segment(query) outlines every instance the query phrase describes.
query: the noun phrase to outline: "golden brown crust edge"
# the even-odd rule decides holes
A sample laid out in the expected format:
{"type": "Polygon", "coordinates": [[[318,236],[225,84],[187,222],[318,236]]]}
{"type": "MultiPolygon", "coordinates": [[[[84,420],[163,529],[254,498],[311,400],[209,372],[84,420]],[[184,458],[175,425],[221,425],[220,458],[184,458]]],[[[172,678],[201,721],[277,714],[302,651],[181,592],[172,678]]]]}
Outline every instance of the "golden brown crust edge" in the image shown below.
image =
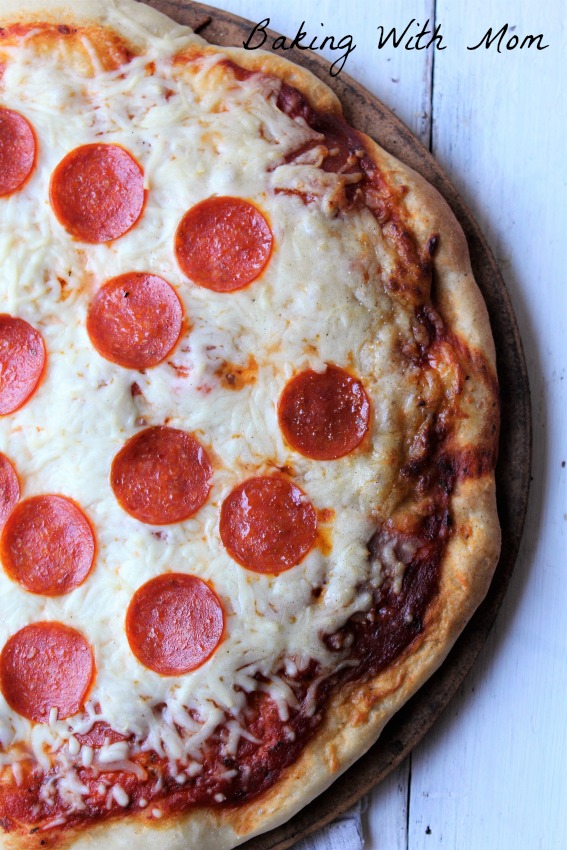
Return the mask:
{"type": "MultiPolygon", "coordinates": [[[[279,811],[278,823],[283,823],[327,787],[374,743],[387,722],[440,666],[488,590],[500,553],[501,535],[497,512],[494,471],[489,471],[479,477],[458,481],[451,497],[453,532],[444,554],[439,592],[428,611],[424,632],[394,664],[369,682],[348,689],[331,700],[324,724],[282,781],[259,800],[257,806],[240,810],[233,823],[238,830],[263,832],[258,820],[266,818],[272,827],[277,825],[272,812],[279,811]]],[[[494,428],[498,425],[495,373],[495,351],[486,306],[473,276],[467,245],[462,229],[442,196],[418,174],[391,156],[366,136],[367,149],[382,170],[409,190],[404,200],[412,216],[412,227],[421,249],[433,233],[439,234],[439,248],[434,264],[436,305],[449,329],[461,338],[472,351],[486,358],[494,380],[470,387],[472,412],[479,410],[476,421],[465,420],[452,438],[452,448],[463,449],[484,438],[487,418],[494,428]]],[[[309,73],[305,72],[301,90],[309,100],[309,73]]]]}
{"type": "MultiPolygon", "coordinates": [[[[457,482],[451,498],[454,529],[444,555],[439,593],[428,612],[424,632],[412,647],[389,668],[369,682],[336,696],[329,706],[325,723],[285,778],[259,802],[251,822],[246,823],[246,813],[242,810],[240,825],[249,827],[263,813],[267,818],[274,809],[285,810],[282,823],[333,781],[373,744],[388,721],[442,663],[470,618],[486,594],[500,554],[501,534],[497,515],[494,471],[457,482]]],[[[473,276],[468,249],[463,231],[445,200],[425,179],[365,137],[368,152],[392,182],[404,185],[408,191],[404,200],[419,247],[423,249],[432,233],[439,234],[439,247],[434,263],[436,305],[449,329],[488,362],[494,380],[469,389],[479,416],[476,420],[464,422],[452,439],[453,448],[465,448],[483,437],[487,419],[497,426],[496,366],[494,345],[486,306],[473,276]]],[[[302,69],[301,79],[294,84],[316,108],[317,99],[312,98],[310,88],[312,75],[302,69]]],[[[267,69],[275,67],[268,60],[267,69]]]]}
{"type": "MultiPolygon", "coordinates": [[[[429,609],[423,634],[393,665],[368,683],[357,685],[333,697],[323,725],[297,761],[265,795],[236,810],[214,812],[208,809],[192,809],[185,815],[150,824],[142,816],[104,822],[86,832],[74,832],[56,845],[85,850],[104,845],[109,850],[126,850],[134,841],[139,847],[166,850],[225,850],[286,821],[326,788],[376,741],[385,724],[439,666],[488,590],[500,550],[500,532],[496,509],[494,474],[490,471],[478,477],[458,481],[450,502],[455,526],[444,556],[439,594],[429,609]]],[[[368,151],[391,178],[409,187],[405,200],[420,247],[434,231],[441,236],[435,263],[436,303],[448,327],[495,367],[494,346],[484,302],[473,278],[464,234],[445,201],[424,179],[368,140],[368,151]]],[[[79,23],[97,23],[119,29],[122,36],[142,48],[148,36],[175,38],[181,47],[187,37],[202,48],[206,43],[158,12],[132,0],[25,0],[2,0],[0,24],[17,18],[32,21],[57,20],[62,13],[79,23]],[[135,15],[135,25],[125,23],[135,15]]],[[[273,54],[225,48],[228,56],[245,68],[275,74],[302,92],[316,109],[341,111],[336,96],[312,74],[273,54]]],[[[38,837],[0,836],[0,848],[39,847],[38,837]]],[[[457,445],[467,446],[478,432],[473,423],[456,436],[457,445]]],[[[495,398],[483,398],[482,408],[494,403],[495,398]]],[[[207,45],[205,51],[217,51],[207,45]]]]}
{"type": "MultiPolygon", "coordinates": [[[[386,723],[435,671],[444,660],[468,621],[486,594],[500,554],[501,536],[497,513],[494,472],[490,471],[480,477],[463,479],[457,483],[451,499],[454,530],[444,555],[439,593],[429,610],[424,632],[413,647],[388,669],[371,681],[336,696],[329,706],[325,722],[295,765],[288,770],[284,779],[253,805],[241,809],[235,816],[234,824],[238,831],[258,833],[284,822],[327,787],[375,742],[386,723]]],[[[464,233],[445,200],[423,177],[394,158],[366,136],[367,150],[392,183],[404,185],[408,191],[404,199],[419,248],[424,247],[433,232],[439,235],[439,247],[434,263],[436,305],[449,329],[463,340],[471,350],[485,357],[495,378],[495,349],[485,303],[474,279],[464,233]]],[[[289,63],[271,54],[251,60],[248,52],[233,50],[233,59],[250,70],[260,70],[259,59],[264,59],[263,71],[283,75],[285,81],[299,89],[315,109],[321,108],[320,81],[307,71],[293,67],[293,78],[284,70],[289,63]]],[[[481,398],[474,399],[479,412],[478,421],[466,422],[453,438],[454,448],[464,448],[482,438],[486,417],[494,421],[497,402],[495,381],[468,390],[481,398]]]]}

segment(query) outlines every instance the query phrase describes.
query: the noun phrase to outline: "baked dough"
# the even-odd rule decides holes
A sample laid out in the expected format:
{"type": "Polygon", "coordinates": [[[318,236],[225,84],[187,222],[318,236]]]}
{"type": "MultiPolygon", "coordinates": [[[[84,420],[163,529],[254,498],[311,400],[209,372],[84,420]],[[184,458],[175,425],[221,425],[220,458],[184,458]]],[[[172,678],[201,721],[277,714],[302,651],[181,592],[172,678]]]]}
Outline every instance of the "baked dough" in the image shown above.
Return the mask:
{"type": "MultiPolygon", "coordinates": [[[[498,429],[498,413],[494,347],[485,305],[474,281],[464,235],[444,199],[422,178],[360,133],[360,143],[389,188],[389,196],[400,215],[395,228],[387,222],[370,225],[367,205],[363,236],[373,233],[382,250],[383,274],[365,283],[368,288],[379,285],[400,315],[413,316],[417,304],[433,305],[444,326],[441,343],[428,367],[437,373],[447,422],[440,438],[444,454],[455,459],[449,501],[451,529],[443,549],[438,588],[416,636],[381,672],[346,683],[329,697],[322,722],[299,756],[265,792],[237,806],[191,806],[187,811],[151,818],[143,808],[76,827],[7,831],[0,841],[5,848],[55,846],[123,848],[135,841],[139,847],[227,849],[286,821],[321,792],[375,742],[385,724],[439,666],[487,591],[499,554],[500,536],[495,499],[494,467],[498,429]],[[433,293],[423,292],[421,278],[414,289],[391,287],[395,260],[415,269],[428,257],[432,260],[433,293]]],[[[176,79],[186,78],[205,110],[221,110],[214,93],[241,81],[230,64],[217,61],[219,55],[268,81],[266,97],[272,97],[280,82],[301,95],[315,113],[341,120],[341,107],[334,93],[308,72],[269,52],[216,48],[146,5],[129,0],[82,0],[66,3],[55,0],[3,0],[0,23],[6,30],[0,53],[20,50],[22,34],[9,30],[12,23],[39,24],[39,34],[28,38],[39,58],[64,50],[76,77],[93,80],[122,66],[126,55],[156,57],[177,56],[176,79]],[[57,27],[81,27],[81,38],[63,38],[57,27]]],[[[308,188],[288,172],[284,172],[264,190],[288,201],[298,215],[312,203],[326,208],[330,239],[338,239],[336,222],[355,214],[325,186],[308,188]]],[[[396,459],[387,466],[391,478],[373,520],[378,529],[387,521],[402,522],[412,504],[409,483],[399,484],[401,461],[396,459]]],[[[405,419],[410,430],[400,438],[410,452],[421,422],[412,414],[405,419]]],[[[286,119],[309,133],[308,125],[291,112],[286,119]]],[[[317,364],[330,359],[324,347],[314,357],[317,364]]],[[[38,391],[36,402],[48,395],[45,381],[38,391]]],[[[343,190],[349,179],[333,183],[332,191],[343,190]]],[[[374,409],[383,400],[375,393],[371,399],[374,409]]],[[[430,442],[424,455],[431,457],[436,450],[430,442]]],[[[121,260],[119,239],[111,243],[121,260]]],[[[210,144],[221,146],[224,140],[211,137],[210,144]]],[[[57,618],[50,608],[44,619],[57,618]]],[[[361,254],[370,249],[360,241],[361,254]]],[[[337,631],[345,621],[332,623],[337,631]]],[[[362,373],[362,382],[373,377],[362,373]]]]}

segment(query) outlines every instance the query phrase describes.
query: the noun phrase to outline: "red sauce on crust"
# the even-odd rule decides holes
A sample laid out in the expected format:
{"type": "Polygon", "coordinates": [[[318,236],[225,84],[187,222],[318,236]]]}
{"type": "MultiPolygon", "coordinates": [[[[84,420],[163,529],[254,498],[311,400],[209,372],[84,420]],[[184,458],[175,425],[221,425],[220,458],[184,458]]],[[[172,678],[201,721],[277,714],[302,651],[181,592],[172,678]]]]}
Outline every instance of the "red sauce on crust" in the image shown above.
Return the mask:
{"type": "Polygon", "coordinates": [[[390,185],[367,151],[367,143],[363,135],[348,125],[342,116],[317,111],[310,106],[305,96],[296,89],[284,83],[279,92],[277,104],[280,109],[292,118],[301,117],[315,131],[322,134],[328,151],[322,165],[323,170],[336,173],[362,172],[362,181],[345,186],[346,209],[359,204],[369,208],[383,229],[384,238],[395,246],[398,256],[398,262],[387,284],[388,292],[416,304],[422,304],[430,294],[432,265],[430,253],[422,257],[418,252],[414,241],[404,222],[400,209],[404,192],[403,188],[395,188],[390,185]]]}
{"type": "MultiPolygon", "coordinates": [[[[247,803],[274,785],[287,766],[294,763],[321,725],[331,696],[345,687],[365,681],[398,660],[421,639],[431,605],[439,591],[443,553],[453,530],[449,499],[458,480],[483,475],[493,469],[496,459],[497,423],[480,448],[453,450],[448,440],[447,421],[458,413],[458,400],[442,401],[422,439],[423,447],[402,468],[399,479],[409,493],[416,493],[428,503],[429,509],[407,523],[394,517],[378,529],[368,545],[370,557],[377,557],[384,539],[391,537],[396,554],[407,564],[400,584],[386,571],[384,583],[374,592],[370,609],[351,618],[339,631],[325,636],[326,645],[342,659],[346,653],[353,664],[319,681],[321,672],[314,662],[293,676],[277,670],[296,696],[297,703],[284,723],[269,695],[258,690],[248,696],[243,721],[247,734],[231,755],[227,748],[229,717],[217,727],[204,746],[202,771],[181,782],[169,772],[166,760],[154,752],[142,752],[134,758],[147,777],[142,779],[130,772],[105,773],[84,767],[78,770],[80,780],[89,788],[84,811],[67,814],[67,828],[83,826],[91,821],[140,812],[140,800],[146,801],[150,818],[153,804],[163,813],[180,812],[193,805],[229,807],[247,803]],[[108,791],[118,782],[130,799],[125,807],[120,806],[108,791]],[[100,793],[101,782],[108,790],[100,793]]],[[[442,318],[431,303],[431,262],[439,240],[434,233],[422,255],[406,226],[401,209],[403,190],[391,187],[367,153],[364,138],[339,117],[315,112],[301,93],[283,83],[277,106],[293,118],[301,117],[324,137],[329,152],[322,167],[329,171],[362,170],[364,180],[348,188],[347,206],[359,203],[368,205],[400,258],[388,284],[390,294],[414,305],[421,341],[406,355],[414,365],[433,368],[440,344],[448,345],[454,353],[459,381],[466,381],[468,369],[481,373],[492,388],[495,380],[489,365],[446,330],[442,318]]],[[[6,829],[43,827],[63,813],[61,800],[48,807],[40,793],[53,776],[24,766],[26,795],[13,785],[6,784],[0,794],[0,824],[6,829]]],[[[246,80],[252,73],[226,60],[237,80],[246,80]]],[[[41,832],[46,845],[53,833],[41,832]]],[[[92,745],[100,745],[93,732],[92,745]]]]}
{"type": "MultiPolygon", "coordinates": [[[[104,819],[130,812],[140,812],[139,800],[148,801],[147,810],[157,806],[164,814],[185,810],[192,805],[236,806],[249,801],[271,787],[286,768],[295,762],[324,719],[326,706],[333,693],[347,685],[377,674],[409,648],[422,632],[428,606],[438,591],[440,562],[444,546],[450,534],[450,520],[447,508],[448,495],[440,484],[441,503],[430,517],[424,518],[420,533],[413,536],[415,554],[407,567],[400,594],[394,591],[388,578],[376,594],[374,606],[368,614],[356,616],[338,632],[327,637],[328,648],[340,652],[347,640],[353,640],[355,666],[347,668],[315,685],[320,671],[315,663],[287,680],[299,703],[286,722],[281,720],[275,705],[266,693],[255,692],[250,695],[244,719],[247,733],[258,742],[242,737],[236,754],[230,756],[226,751],[227,729],[221,724],[205,746],[202,772],[181,784],[168,772],[167,760],[154,753],[142,753],[134,759],[148,773],[145,780],[138,779],[133,773],[119,772],[106,773],[86,768],[79,768],[79,779],[89,787],[90,794],[85,800],[86,810],[68,815],[67,828],[84,825],[93,819],[104,819]],[[128,805],[122,808],[108,792],[118,782],[130,798],[128,805]],[[100,783],[106,783],[108,791],[100,795],[100,783]]],[[[58,817],[63,811],[60,800],[50,807],[41,800],[40,791],[51,780],[50,772],[44,775],[32,770],[24,779],[28,794],[24,796],[15,788],[6,788],[0,798],[0,820],[8,831],[23,823],[30,827],[58,817]]],[[[370,542],[371,554],[376,543],[370,542]]]]}

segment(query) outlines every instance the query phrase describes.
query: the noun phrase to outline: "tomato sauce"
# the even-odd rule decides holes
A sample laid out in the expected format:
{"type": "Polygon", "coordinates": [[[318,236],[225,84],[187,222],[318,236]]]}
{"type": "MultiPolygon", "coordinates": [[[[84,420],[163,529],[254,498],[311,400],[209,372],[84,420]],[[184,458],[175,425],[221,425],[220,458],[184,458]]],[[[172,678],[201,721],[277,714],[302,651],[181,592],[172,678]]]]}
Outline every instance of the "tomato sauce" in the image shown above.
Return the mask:
{"type": "MultiPolygon", "coordinates": [[[[143,777],[124,771],[105,772],[91,767],[78,768],[78,778],[89,788],[82,810],[69,813],[58,796],[47,804],[42,793],[54,776],[25,766],[22,785],[5,784],[0,792],[0,823],[7,832],[24,824],[30,833],[39,832],[44,847],[56,840],[57,834],[48,824],[65,815],[65,828],[86,826],[90,822],[143,811],[148,818],[184,811],[194,805],[229,807],[243,805],[273,786],[286,768],[295,762],[321,725],[333,696],[349,685],[366,681],[402,657],[422,636],[430,608],[439,591],[443,553],[453,531],[449,500],[457,479],[479,475],[494,465],[497,433],[492,435],[484,450],[449,452],[445,444],[444,414],[456,412],[444,400],[425,438],[424,450],[418,461],[406,464],[400,474],[409,492],[418,493],[429,505],[429,510],[407,527],[392,518],[378,530],[368,545],[370,557],[378,557],[381,533],[392,534],[397,549],[413,553],[407,557],[400,588],[387,572],[384,583],[374,591],[370,610],[353,616],[339,631],[325,636],[325,642],[341,661],[347,658],[352,664],[320,680],[322,671],[315,662],[293,676],[277,671],[296,695],[297,704],[286,721],[281,720],[276,706],[267,693],[259,690],[247,696],[247,705],[239,722],[247,732],[232,755],[227,749],[228,727],[221,723],[202,749],[202,770],[182,783],[169,770],[167,760],[154,752],[142,752],[133,758],[143,777]],[[110,791],[118,782],[128,796],[127,806],[120,806],[110,791]]],[[[471,355],[446,332],[443,321],[430,301],[432,259],[439,238],[433,233],[422,257],[402,218],[403,188],[391,188],[368,154],[365,139],[338,116],[318,113],[297,90],[282,84],[277,106],[292,118],[301,116],[313,129],[323,134],[329,152],[322,167],[328,171],[362,170],[363,180],[349,189],[348,204],[368,204],[400,256],[397,269],[390,282],[393,294],[410,299],[423,330],[422,342],[411,358],[425,366],[435,344],[448,343],[464,367],[477,368],[471,355]]],[[[252,72],[236,70],[237,79],[246,79],[252,72]]],[[[90,739],[95,745],[101,736],[90,739]]]]}

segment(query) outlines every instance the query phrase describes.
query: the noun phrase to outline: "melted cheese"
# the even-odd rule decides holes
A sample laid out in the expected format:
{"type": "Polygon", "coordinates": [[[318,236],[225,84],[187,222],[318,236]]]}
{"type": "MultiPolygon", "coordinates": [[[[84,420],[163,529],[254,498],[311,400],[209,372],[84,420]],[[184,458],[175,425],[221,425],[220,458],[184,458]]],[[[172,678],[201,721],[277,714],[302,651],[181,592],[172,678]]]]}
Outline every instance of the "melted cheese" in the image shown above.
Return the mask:
{"type": "MultiPolygon", "coordinates": [[[[190,72],[173,66],[161,42],[152,39],[146,55],[117,70],[83,78],[61,66],[56,56],[37,58],[32,47],[14,50],[3,76],[2,104],[22,112],[35,128],[39,147],[36,171],[21,192],[0,200],[4,225],[0,233],[2,310],[22,317],[42,332],[48,351],[48,371],[38,391],[20,411],[0,419],[0,449],[16,464],[24,496],[59,492],[79,502],[96,528],[98,551],[95,567],[82,586],[55,599],[32,595],[0,573],[0,594],[3,601],[0,646],[18,629],[37,620],[57,620],[81,630],[93,647],[98,672],[84,715],[37,725],[15,714],[0,695],[0,761],[13,762],[16,745],[30,741],[35,758],[47,770],[55,758],[59,769],[42,794],[60,794],[71,811],[86,792],[75,771],[78,764],[138,772],[128,745],[119,742],[94,750],[74,738],[101,718],[118,731],[136,736],[137,746],[167,756],[179,781],[199,773],[199,748],[221,722],[227,722],[226,751],[235,754],[241,735],[250,736],[238,721],[248,693],[258,687],[258,673],[285,721],[297,698],[276,672],[298,670],[315,658],[326,676],[337,660],[320,638],[370,606],[369,587],[383,580],[381,557],[370,560],[367,543],[386,515],[403,449],[403,424],[415,395],[414,380],[396,355],[401,340],[410,333],[408,317],[385,295],[381,278],[392,265],[374,217],[365,208],[338,218],[334,200],[347,177],[322,172],[315,154],[285,165],[285,156],[320,137],[301,120],[293,120],[276,108],[277,82],[256,76],[239,83],[228,74],[215,74],[215,87],[208,82],[219,58],[209,56],[190,72]],[[315,547],[298,566],[278,576],[253,574],[233,562],[220,543],[219,506],[233,487],[248,476],[267,473],[287,465],[316,508],[334,511],[328,553],[315,547]],[[213,584],[227,611],[226,637],[207,664],[182,677],[163,677],[142,666],[130,651],[124,629],[125,610],[138,586],[168,570],[192,573],[213,584]],[[214,467],[210,498],[191,520],[158,529],[141,523],[122,512],[108,484],[110,464],[117,451],[141,426],[165,423],[195,433],[209,451],[214,467]],[[97,141],[122,145],[142,164],[148,196],[142,218],[128,234],[109,244],[89,245],[75,241],[55,219],[48,198],[52,169],[75,147],[97,141]],[[156,272],[176,287],[190,325],[168,361],[142,374],[102,360],[89,342],[84,323],[89,302],[104,280],[132,270],[156,272]],[[273,230],[275,250],[260,279],[236,294],[216,293],[195,286],[181,274],[173,255],[173,237],[180,218],[192,205],[214,194],[246,197],[261,209],[273,230]],[[277,424],[276,403],[286,381],[301,369],[323,370],[327,361],[350,368],[362,378],[373,405],[370,446],[336,461],[314,462],[293,452],[284,443],[277,424]],[[235,391],[219,378],[226,362],[246,369],[252,357],[257,365],[253,378],[235,391]],[[314,197],[308,205],[294,193],[300,189],[314,197]],[[133,381],[143,394],[131,395],[133,381]]],[[[129,804],[125,789],[115,784],[109,792],[121,807],[129,804]]],[[[392,550],[384,545],[383,562],[391,570],[392,550]]]]}

